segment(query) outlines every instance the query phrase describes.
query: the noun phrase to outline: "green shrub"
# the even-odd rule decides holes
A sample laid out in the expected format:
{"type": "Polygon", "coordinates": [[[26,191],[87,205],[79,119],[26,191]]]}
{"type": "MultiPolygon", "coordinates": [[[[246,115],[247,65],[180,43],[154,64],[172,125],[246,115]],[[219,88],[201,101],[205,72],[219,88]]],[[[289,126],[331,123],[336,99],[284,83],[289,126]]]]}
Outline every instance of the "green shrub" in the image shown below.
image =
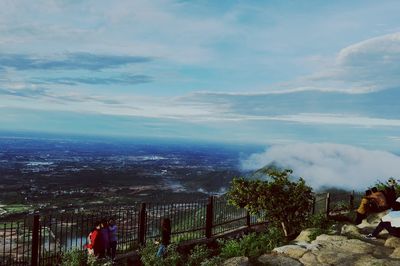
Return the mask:
{"type": "Polygon", "coordinates": [[[61,264],[63,266],[86,266],[87,264],[87,257],[86,252],[81,250],[75,249],[72,250],[67,252],[62,255],[62,259],[61,264]]]}
{"type": "Polygon", "coordinates": [[[232,257],[241,256],[243,252],[241,248],[241,246],[239,242],[241,240],[230,240],[224,241],[222,240],[218,242],[221,246],[221,251],[220,256],[224,258],[228,258],[232,257]]]}
{"type": "Polygon", "coordinates": [[[349,210],[349,202],[347,201],[342,200],[337,202],[336,202],[330,207],[331,211],[335,212],[336,211],[345,211],[349,210]]]}
{"type": "Polygon", "coordinates": [[[213,256],[215,257],[209,258],[207,259],[202,262],[201,262],[200,266],[218,266],[222,265],[222,264],[224,260],[224,259],[218,256],[213,256]]]}
{"type": "Polygon", "coordinates": [[[112,265],[111,261],[107,259],[98,259],[96,256],[92,255],[87,255],[86,251],[77,249],[73,249],[73,250],[67,252],[62,255],[61,264],[61,266],[107,266],[112,265]]]}
{"type": "Polygon", "coordinates": [[[327,218],[325,214],[321,213],[317,213],[319,214],[316,214],[309,216],[305,225],[307,227],[317,228],[324,229],[329,229],[333,224],[333,222],[327,218]]]}
{"type": "Polygon", "coordinates": [[[196,245],[191,251],[189,257],[188,255],[187,261],[185,265],[192,266],[200,266],[202,262],[209,258],[211,255],[211,253],[209,249],[204,245],[196,245]]]}
{"type": "Polygon", "coordinates": [[[228,193],[229,203],[237,207],[246,209],[253,214],[262,214],[268,217],[269,222],[275,226],[282,226],[285,235],[289,235],[300,230],[302,224],[306,219],[312,206],[312,188],[306,185],[305,180],[301,178],[297,179],[291,178],[292,170],[288,169],[284,170],[280,170],[273,167],[259,169],[256,173],[265,175],[266,179],[233,178],[228,193]]]}
{"type": "Polygon", "coordinates": [[[242,238],[238,240],[220,241],[221,248],[221,252],[220,256],[223,258],[227,258],[239,256],[244,256],[254,258],[259,256],[266,252],[270,251],[274,248],[283,244],[285,238],[281,230],[275,228],[271,228],[265,233],[257,234],[253,233],[246,235],[242,238]]]}
{"type": "Polygon", "coordinates": [[[167,247],[167,251],[165,256],[163,257],[158,257],[156,256],[157,252],[159,246],[153,243],[149,242],[148,242],[140,251],[141,260],[144,266],[175,266],[182,265],[182,256],[178,253],[176,249],[176,245],[171,244],[167,247]]]}

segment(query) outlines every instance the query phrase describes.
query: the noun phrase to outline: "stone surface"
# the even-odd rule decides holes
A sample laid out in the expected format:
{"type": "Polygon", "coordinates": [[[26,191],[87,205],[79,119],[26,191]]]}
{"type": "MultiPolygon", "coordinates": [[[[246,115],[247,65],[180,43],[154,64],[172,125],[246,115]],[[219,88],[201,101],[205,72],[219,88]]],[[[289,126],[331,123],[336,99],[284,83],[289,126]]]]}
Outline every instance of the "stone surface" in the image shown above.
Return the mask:
{"type": "Polygon", "coordinates": [[[315,266],[324,265],[317,260],[317,256],[313,253],[312,252],[308,252],[306,253],[298,260],[306,266],[315,266]]]}
{"type": "Polygon", "coordinates": [[[393,249],[388,247],[380,246],[380,243],[375,249],[372,255],[377,258],[384,258],[388,257],[393,253],[393,249]]]}
{"type": "Polygon", "coordinates": [[[249,266],[249,259],[246,257],[234,257],[225,261],[222,265],[225,266],[249,266]]]}
{"type": "Polygon", "coordinates": [[[394,250],[390,255],[391,259],[392,258],[400,259],[400,247],[395,248],[394,250]]]}
{"type": "Polygon", "coordinates": [[[356,266],[396,266],[400,265],[400,261],[398,261],[387,259],[380,259],[376,258],[371,255],[364,255],[366,256],[361,256],[355,261],[353,265],[356,266]]]}
{"type": "Polygon", "coordinates": [[[392,236],[388,236],[387,240],[386,240],[384,245],[387,247],[393,248],[397,248],[400,247],[400,238],[392,236]]]}
{"type": "Polygon", "coordinates": [[[317,244],[321,246],[321,249],[334,250],[338,252],[344,253],[348,253],[350,252],[356,254],[360,254],[364,253],[365,254],[374,252],[375,247],[374,245],[357,239],[349,239],[345,236],[341,236],[331,235],[333,236],[326,235],[322,235],[312,242],[312,244],[317,244]]]}
{"type": "Polygon", "coordinates": [[[304,230],[300,232],[300,233],[294,241],[297,242],[308,242],[312,241],[310,239],[310,235],[316,230],[318,230],[315,228],[308,228],[304,230]]]}
{"type": "Polygon", "coordinates": [[[292,258],[298,259],[304,255],[307,251],[307,249],[301,246],[297,245],[285,245],[287,246],[282,246],[274,249],[273,252],[280,253],[278,254],[283,254],[292,258]]]}
{"type": "Polygon", "coordinates": [[[259,257],[257,262],[261,264],[261,265],[276,266],[302,266],[303,264],[296,260],[292,258],[281,255],[275,254],[265,254],[259,257]]]}
{"type": "MultiPolygon", "coordinates": [[[[309,266],[342,265],[347,266],[367,266],[378,265],[389,266],[400,265],[400,238],[391,236],[387,236],[387,232],[383,232],[378,239],[373,240],[365,238],[363,235],[372,232],[376,225],[368,224],[365,220],[364,229],[349,224],[343,225],[338,234],[322,234],[310,243],[303,240],[308,240],[305,236],[313,229],[303,231],[303,235],[291,244],[274,249],[274,252],[279,255],[276,257],[286,256],[295,259],[304,265],[309,266]]],[[[379,220],[385,213],[377,214],[368,220],[371,222],[377,224],[379,220]]],[[[271,264],[273,265],[282,265],[280,264],[271,264]]]]}
{"type": "Polygon", "coordinates": [[[335,251],[324,250],[322,251],[317,253],[317,261],[323,265],[345,265],[347,264],[352,265],[352,260],[354,257],[354,255],[350,253],[339,253],[335,251]]]}
{"type": "Polygon", "coordinates": [[[341,235],[357,236],[357,237],[361,235],[357,226],[350,224],[346,224],[342,226],[341,231],[341,235]]]}
{"type": "Polygon", "coordinates": [[[317,238],[313,241],[339,241],[345,240],[349,239],[345,236],[335,235],[329,235],[323,234],[319,236],[317,236],[317,238]]]}

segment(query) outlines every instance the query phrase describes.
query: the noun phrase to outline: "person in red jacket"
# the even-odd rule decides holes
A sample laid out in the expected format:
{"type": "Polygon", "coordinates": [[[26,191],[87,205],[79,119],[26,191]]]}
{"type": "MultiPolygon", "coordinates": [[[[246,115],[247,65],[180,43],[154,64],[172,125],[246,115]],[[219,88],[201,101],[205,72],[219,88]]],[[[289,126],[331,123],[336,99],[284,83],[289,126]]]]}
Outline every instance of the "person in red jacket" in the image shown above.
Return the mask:
{"type": "Polygon", "coordinates": [[[100,231],[101,227],[101,223],[99,221],[91,232],[88,237],[88,244],[87,244],[84,246],[88,249],[88,253],[97,256],[101,255],[102,251],[103,251],[102,246],[103,246],[100,231]]]}

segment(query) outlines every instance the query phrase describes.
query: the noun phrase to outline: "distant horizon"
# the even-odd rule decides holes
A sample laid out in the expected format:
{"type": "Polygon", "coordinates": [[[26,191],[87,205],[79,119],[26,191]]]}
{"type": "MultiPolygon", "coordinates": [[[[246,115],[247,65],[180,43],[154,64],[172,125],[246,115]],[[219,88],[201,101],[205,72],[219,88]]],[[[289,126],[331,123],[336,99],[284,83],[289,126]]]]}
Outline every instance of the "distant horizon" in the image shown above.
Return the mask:
{"type": "MultiPolygon", "coordinates": [[[[55,143],[59,141],[75,145],[81,142],[85,145],[89,144],[87,152],[92,152],[93,144],[100,145],[106,147],[112,147],[113,152],[118,154],[118,146],[125,152],[131,148],[134,156],[135,145],[158,148],[166,147],[177,150],[185,149],[206,154],[219,150],[230,151],[233,156],[241,154],[237,167],[245,172],[252,172],[268,165],[273,164],[279,167],[293,170],[296,177],[303,177],[309,185],[313,186],[317,190],[323,187],[329,187],[362,191],[379,180],[384,181],[390,177],[400,178],[400,154],[377,150],[370,150],[347,145],[341,145],[330,143],[297,143],[274,145],[262,145],[201,141],[177,139],[147,138],[124,138],[100,136],[95,137],[86,135],[86,136],[36,133],[32,134],[26,132],[17,134],[13,132],[4,133],[0,130],[0,149],[2,145],[2,140],[12,141],[16,144],[20,141],[30,141],[34,143],[55,143]]],[[[8,145],[8,151],[14,150],[13,146],[8,145]]],[[[17,145],[15,152],[21,149],[21,145],[17,145]]]]}

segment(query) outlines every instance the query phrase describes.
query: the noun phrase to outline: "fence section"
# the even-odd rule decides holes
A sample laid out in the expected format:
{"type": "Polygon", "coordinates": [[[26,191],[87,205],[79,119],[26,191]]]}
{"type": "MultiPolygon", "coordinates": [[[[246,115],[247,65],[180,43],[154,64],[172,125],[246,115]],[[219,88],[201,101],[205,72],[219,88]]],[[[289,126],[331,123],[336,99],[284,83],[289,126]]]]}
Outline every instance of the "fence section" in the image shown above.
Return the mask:
{"type": "Polygon", "coordinates": [[[102,210],[56,214],[32,215],[28,216],[22,221],[4,223],[0,231],[0,265],[54,265],[58,263],[63,253],[76,249],[83,250],[88,236],[98,221],[113,219],[118,227],[118,240],[117,253],[123,253],[136,249],[140,244],[160,238],[160,226],[162,218],[169,218],[171,222],[171,242],[178,242],[187,240],[204,238],[257,223],[265,220],[258,217],[250,216],[246,211],[227,204],[225,199],[211,197],[207,200],[201,200],[193,202],[169,203],[144,203],[130,207],[104,208],[102,210]]]}

